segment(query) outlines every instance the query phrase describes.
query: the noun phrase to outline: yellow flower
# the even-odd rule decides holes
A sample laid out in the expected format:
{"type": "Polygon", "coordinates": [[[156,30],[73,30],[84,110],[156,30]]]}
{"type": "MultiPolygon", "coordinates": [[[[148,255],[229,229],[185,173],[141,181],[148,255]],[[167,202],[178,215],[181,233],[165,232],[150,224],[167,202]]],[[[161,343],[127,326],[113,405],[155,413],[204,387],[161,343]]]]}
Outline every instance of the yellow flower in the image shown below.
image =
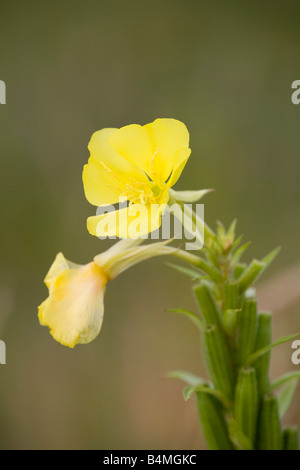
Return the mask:
{"type": "Polygon", "coordinates": [[[117,236],[123,238],[127,238],[144,235],[158,228],[161,224],[161,215],[168,202],[170,189],[177,181],[191,153],[189,146],[189,134],[185,125],[180,121],[173,119],[156,119],[155,121],[144,126],[133,124],[118,129],[110,128],[103,129],[94,133],[89,144],[90,156],[89,160],[83,171],[83,182],[86,197],[90,203],[96,206],[112,205],[122,201],[128,201],[129,205],[116,212],[112,211],[107,214],[89,217],[87,221],[87,226],[90,233],[99,236],[117,236]],[[139,228],[133,233],[128,232],[128,228],[131,223],[137,220],[138,213],[139,228]]]}
{"type": "Polygon", "coordinates": [[[138,246],[143,242],[142,238],[122,240],[116,243],[106,251],[96,256],[93,261],[85,265],[79,265],[66,260],[61,252],[57,256],[45,278],[45,283],[49,290],[49,297],[38,307],[38,317],[41,325],[48,326],[54,339],[64,345],[72,348],[77,344],[83,344],[91,342],[99,333],[102,325],[104,310],[103,298],[107,281],[114,278],[130,267],[142,261],[155,256],[173,254],[179,250],[166,246],[170,240],[154,243],[143,246],[138,246]]]}
{"type": "Polygon", "coordinates": [[[73,347],[78,343],[88,343],[94,339],[98,334],[102,326],[104,308],[103,303],[103,299],[107,278],[104,269],[97,265],[94,261],[86,265],[80,265],[67,261],[64,257],[62,253],[59,253],[45,278],[45,283],[49,290],[49,296],[39,307],[38,317],[41,324],[49,327],[52,335],[56,340],[66,346],[73,347]]]}

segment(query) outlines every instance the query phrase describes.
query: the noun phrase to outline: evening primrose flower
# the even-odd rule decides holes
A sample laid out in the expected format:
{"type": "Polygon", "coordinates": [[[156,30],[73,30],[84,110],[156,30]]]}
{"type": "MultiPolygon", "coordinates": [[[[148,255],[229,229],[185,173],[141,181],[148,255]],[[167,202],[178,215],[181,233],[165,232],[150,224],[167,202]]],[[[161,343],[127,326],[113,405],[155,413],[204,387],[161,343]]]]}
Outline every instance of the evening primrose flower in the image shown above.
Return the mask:
{"type": "Polygon", "coordinates": [[[39,306],[38,317],[41,325],[48,326],[54,339],[66,346],[73,347],[78,343],[88,343],[94,339],[98,334],[102,326],[104,308],[103,303],[105,288],[108,278],[104,270],[93,261],[86,265],[78,265],[65,259],[62,253],[59,253],[45,278],[45,283],[49,290],[49,297],[39,306]]]}
{"type": "Polygon", "coordinates": [[[168,202],[170,189],[177,181],[191,153],[189,146],[189,134],[185,125],[180,121],[173,119],[157,119],[153,122],[143,126],[135,124],[128,125],[119,129],[111,128],[106,128],[94,133],[89,144],[90,158],[83,171],[83,182],[86,197],[90,203],[96,206],[106,206],[125,201],[129,203],[126,207],[100,215],[89,217],[87,221],[87,228],[92,235],[101,236],[117,236],[121,238],[127,238],[144,235],[159,228],[161,224],[161,216],[168,202]],[[139,229],[132,234],[129,230],[130,224],[137,220],[138,215],[139,229]]]}
{"type": "Polygon", "coordinates": [[[49,290],[49,297],[39,306],[38,317],[41,325],[48,326],[54,339],[64,345],[72,348],[77,344],[83,344],[91,342],[99,333],[102,325],[104,309],[103,299],[107,282],[115,277],[128,268],[144,260],[155,256],[174,253],[177,249],[166,246],[169,241],[154,243],[143,246],[137,246],[143,242],[140,238],[133,240],[121,240],[105,252],[95,257],[93,261],[85,265],[79,265],[67,260],[61,252],[57,255],[44,280],[49,290]]]}

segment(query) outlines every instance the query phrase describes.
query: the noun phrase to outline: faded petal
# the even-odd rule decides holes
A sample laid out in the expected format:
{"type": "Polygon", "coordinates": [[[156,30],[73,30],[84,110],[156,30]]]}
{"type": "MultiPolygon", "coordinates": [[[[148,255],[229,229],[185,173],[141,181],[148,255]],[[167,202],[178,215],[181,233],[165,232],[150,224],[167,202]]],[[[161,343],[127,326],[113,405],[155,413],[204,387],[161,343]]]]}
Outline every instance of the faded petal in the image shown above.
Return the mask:
{"type": "Polygon", "coordinates": [[[45,282],[49,289],[49,296],[39,307],[38,317],[41,324],[49,327],[51,335],[59,342],[66,346],[73,347],[79,343],[89,343],[98,335],[102,325],[104,308],[103,304],[103,300],[107,278],[103,269],[93,262],[86,265],[76,265],[66,260],[61,253],[56,258],[45,279],[45,282]]]}

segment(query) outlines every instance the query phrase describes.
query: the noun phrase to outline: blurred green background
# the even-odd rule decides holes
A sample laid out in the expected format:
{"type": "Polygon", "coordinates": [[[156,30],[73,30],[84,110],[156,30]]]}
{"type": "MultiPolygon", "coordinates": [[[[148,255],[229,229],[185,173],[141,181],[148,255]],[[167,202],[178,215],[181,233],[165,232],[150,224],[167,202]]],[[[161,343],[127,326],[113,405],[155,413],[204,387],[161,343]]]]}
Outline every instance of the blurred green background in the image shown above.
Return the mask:
{"type": "MultiPolygon", "coordinates": [[[[300,5],[298,1],[259,2],[171,0],[131,1],[0,1],[0,78],[7,84],[7,104],[0,107],[1,213],[0,337],[7,345],[7,365],[0,366],[0,448],[5,449],[77,449],[204,449],[193,400],[183,403],[181,383],[164,378],[168,370],[185,369],[205,375],[197,332],[183,319],[164,312],[167,307],[195,308],[188,281],[156,259],[134,267],[109,285],[105,298],[105,319],[100,336],[91,344],[70,350],[55,342],[45,328],[38,325],[37,307],[48,294],[42,281],[58,250],[74,262],[85,263],[112,243],[89,236],[85,219],[96,211],[84,198],[81,176],[82,168],[88,158],[87,144],[93,132],[104,127],[119,127],[131,123],[145,124],[158,117],[174,117],[184,122],[190,131],[192,155],[175,189],[216,188],[205,200],[206,221],[212,225],[219,219],[226,224],[238,217],[238,231],[254,242],[248,255],[260,257],[278,245],[283,247],[280,255],[264,278],[271,286],[271,295],[266,296],[264,308],[275,308],[275,336],[299,330],[299,271],[300,143],[299,138],[300,108],[291,103],[291,82],[300,78],[299,46],[300,36],[299,21],[300,5]],[[272,289],[273,276],[282,276],[281,291],[272,289]],[[286,281],[291,269],[297,273],[286,281]],[[279,309],[276,294],[284,304],[279,309]]],[[[279,347],[273,356],[273,375],[298,368],[291,363],[290,344],[279,347]]],[[[300,424],[299,391],[286,420],[300,424]]],[[[264,296],[263,280],[259,291],[264,296]]]]}

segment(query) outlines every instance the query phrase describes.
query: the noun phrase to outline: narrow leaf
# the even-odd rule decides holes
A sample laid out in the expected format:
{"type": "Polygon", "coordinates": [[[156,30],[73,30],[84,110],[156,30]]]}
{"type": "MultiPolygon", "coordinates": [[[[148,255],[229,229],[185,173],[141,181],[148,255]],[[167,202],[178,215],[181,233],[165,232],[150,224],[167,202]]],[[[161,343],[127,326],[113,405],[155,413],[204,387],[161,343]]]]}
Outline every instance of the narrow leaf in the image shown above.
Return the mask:
{"type": "Polygon", "coordinates": [[[195,392],[201,392],[206,393],[213,396],[219,400],[225,408],[230,408],[232,405],[231,401],[227,399],[227,397],[220,391],[216,389],[203,385],[198,385],[194,386],[186,386],[183,392],[184,400],[188,401],[195,392]]]}
{"type": "Polygon", "coordinates": [[[202,331],[205,329],[205,326],[203,322],[197,315],[192,312],[188,310],[182,309],[168,309],[165,311],[172,313],[180,314],[185,316],[192,321],[193,324],[196,325],[199,330],[202,331]]]}
{"type": "Polygon", "coordinates": [[[193,280],[199,280],[201,277],[200,273],[197,271],[193,269],[189,268],[179,265],[172,263],[166,262],[165,264],[179,272],[187,276],[193,280]]]}
{"type": "Polygon", "coordinates": [[[195,375],[189,372],[183,371],[172,371],[167,374],[167,378],[171,378],[178,379],[192,386],[207,384],[208,384],[208,381],[195,375]]]}
{"type": "Polygon", "coordinates": [[[239,262],[240,259],[244,253],[251,244],[251,242],[248,242],[246,243],[237,249],[234,253],[232,257],[231,264],[232,266],[236,266],[234,265],[239,262]]]}
{"type": "Polygon", "coordinates": [[[281,248],[282,247],[278,247],[275,249],[263,258],[261,261],[264,265],[264,270],[268,268],[279,252],[280,252],[281,248]]]}
{"type": "Polygon", "coordinates": [[[300,336],[300,333],[299,333],[287,336],[285,336],[280,338],[274,342],[256,351],[248,357],[247,365],[251,365],[252,364],[260,357],[268,352],[275,347],[290,341],[300,336]]]}
{"type": "Polygon", "coordinates": [[[280,377],[270,385],[270,390],[274,390],[287,382],[291,380],[298,379],[300,378],[300,371],[293,371],[295,372],[290,372],[285,374],[280,377]]]}
{"type": "Polygon", "coordinates": [[[297,378],[285,383],[287,384],[283,387],[278,396],[278,399],[279,415],[281,419],[285,414],[289,407],[291,403],[296,389],[298,384],[298,380],[297,378]]]}

